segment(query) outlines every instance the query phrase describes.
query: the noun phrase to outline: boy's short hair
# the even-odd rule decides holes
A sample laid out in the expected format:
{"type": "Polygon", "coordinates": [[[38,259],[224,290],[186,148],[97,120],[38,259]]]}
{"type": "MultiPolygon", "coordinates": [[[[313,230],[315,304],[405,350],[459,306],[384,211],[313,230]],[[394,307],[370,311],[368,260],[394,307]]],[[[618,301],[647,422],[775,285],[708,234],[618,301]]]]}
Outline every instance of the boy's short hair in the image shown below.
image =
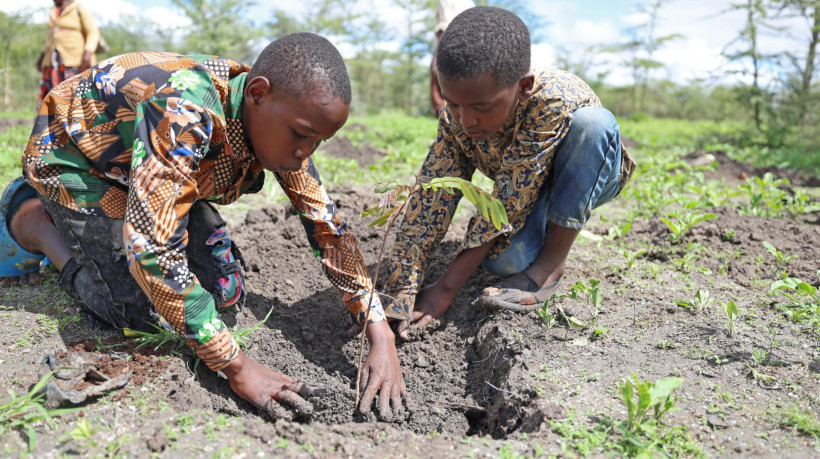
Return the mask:
{"type": "Polygon", "coordinates": [[[310,93],[319,90],[342,99],[346,104],[350,104],[352,98],[350,81],[343,58],[335,46],[328,39],[312,33],[301,32],[286,35],[277,39],[266,46],[248,74],[248,81],[258,76],[266,77],[270,81],[273,91],[300,100],[310,93]]]}
{"type": "Polygon", "coordinates": [[[442,37],[437,52],[437,69],[440,74],[453,79],[469,78],[488,73],[495,79],[498,87],[508,87],[517,83],[530,69],[531,47],[529,31],[521,19],[512,12],[500,8],[479,6],[468,9],[454,18],[442,37]]]}

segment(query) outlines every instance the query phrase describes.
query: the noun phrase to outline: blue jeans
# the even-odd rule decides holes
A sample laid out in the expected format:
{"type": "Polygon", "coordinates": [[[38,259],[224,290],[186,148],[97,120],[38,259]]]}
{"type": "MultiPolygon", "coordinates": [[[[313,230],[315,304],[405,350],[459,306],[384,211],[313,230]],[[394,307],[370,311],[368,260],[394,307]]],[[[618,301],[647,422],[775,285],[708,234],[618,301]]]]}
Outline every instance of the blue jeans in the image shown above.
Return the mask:
{"type": "Polygon", "coordinates": [[[510,240],[510,246],[496,259],[485,259],[482,263],[483,268],[493,274],[505,277],[524,271],[538,256],[544,243],[548,221],[567,228],[582,229],[590,217],[592,210],[616,197],[620,191],[622,153],[619,127],[613,115],[606,108],[590,106],[575,110],[569,131],[556,152],[552,168],[552,181],[545,183],[540,192],[532,211],[527,218],[523,227],[510,240]]]}

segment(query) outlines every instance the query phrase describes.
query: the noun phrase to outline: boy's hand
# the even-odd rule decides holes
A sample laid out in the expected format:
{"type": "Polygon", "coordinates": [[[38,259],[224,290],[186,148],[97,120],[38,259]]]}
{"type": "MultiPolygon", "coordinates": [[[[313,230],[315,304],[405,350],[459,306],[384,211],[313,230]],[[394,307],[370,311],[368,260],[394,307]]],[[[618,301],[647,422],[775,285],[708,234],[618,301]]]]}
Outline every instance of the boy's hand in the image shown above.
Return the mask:
{"type": "Polygon", "coordinates": [[[325,394],[324,389],[310,387],[286,375],[276,372],[253,360],[240,349],[238,358],[228,366],[221,370],[228,378],[231,388],[235,393],[275,418],[282,418],[289,419],[293,417],[279,402],[283,402],[288,405],[302,418],[311,415],[314,407],[301,396],[316,396],[325,394]]]}
{"type": "Polygon", "coordinates": [[[414,309],[409,320],[401,320],[398,326],[398,331],[401,338],[407,340],[409,337],[409,329],[412,323],[417,323],[416,327],[423,327],[430,323],[433,319],[440,317],[451,305],[454,300],[457,291],[446,287],[441,280],[422,289],[417,296],[414,309]]]}
{"type": "Polygon", "coordinates": [[[400,418],[403,401],[408,411],[412,411],[395,346],[395,337],[386,320],[369,324],[366,330],[367,337],[370,343],[371,349],[364,363],[362,371],[362,384],[365,388],[358,409],[363,413],[369,413],[375,394],[380,393],[379,415],[383,420],[390,421],[400,418]]]}

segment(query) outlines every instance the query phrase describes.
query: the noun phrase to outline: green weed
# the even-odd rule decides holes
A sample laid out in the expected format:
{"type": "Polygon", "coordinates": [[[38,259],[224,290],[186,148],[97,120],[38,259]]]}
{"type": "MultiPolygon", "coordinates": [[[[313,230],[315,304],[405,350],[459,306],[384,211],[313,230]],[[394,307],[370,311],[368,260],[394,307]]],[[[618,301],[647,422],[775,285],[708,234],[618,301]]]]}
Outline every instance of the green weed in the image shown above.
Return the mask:
{"type": "Polygon", "coordinates": [[[56,409],[49,410],[44,407],[45,394],[44,389],[53,377],[53,373],[49,372],[38,381],[26,395],[17,396],[12,389],[7,389],[11,399],[4,403],[0,404],[0,437],[5,437],[7,432],[19,428],[24,430],[28,439],[28,451],[31,452],[34,448],[36,440],[36,433],[32,425],[43,420],[52,429],[54,425],[51,418],[57,416],[77,411],[80,408],[56,409]]]}
{"type": "Polygon", "coordinates": [[[785,267],[788,262],[798,257],[798,255],[786,255],[782,252],[774,247],[772,244],[767,241],[763,241],[763,244],[767,251],[771,254],[775,261],[774,271],[776,276],[784,278],[789,277],[785,270],[785,267]]]}
{"type": "Polygon", "coordinates": [[[805,408],[797,404],[791,404],[782,413],[781,425],[791,427],[796,431],[804,435],[808,435],[813,437],[815,441],[820,441],[820,421],[815,410],[811,408],[805,408]]]}
{"type": "Polygon", "coordinates": [[[790,319],[795,322],[804,323],[809,325],[814,329],[820,328],[820,294],[817,288],[807,283],[795,278],[786,278],[775,282],[770,286],[769,293],[778,295],[788,301],[778,303],[777,307],[790,319]]]}
{"type": "Polygon", "coordinates": [[[680,307],[687,309],[690,309],[698,313],[702,313],[705,309],[713,300],[712,298],[709,298],[709,291],[705,290],[697,289],[695,296],[692,300],[679,300],[676,304],[680,307]]]}
{"type": "Polygon", "coordinates": [[[738,314],[738,310],[734,300],[730,300],[726,303],[721,302],[720,304],[728,319],[727,324],[728,333],[729,337],[733,337],[735,332],[735,327],[736,319],[738,314]]]}
{"type": "Polygon", "coordinates": [[[670,229],[672,233],[670,238],[673,243],[678,243],[683,242],[690,230],[699,223],[717,218],[716,214],[706,213],[696,213],[685,210],[680,212],[671,213],[667,216],[671,218],[660,218],[670,229]],[[675,221],[670,220],[674,217],[675,221]]]}
{"type": "Polygon", "coordinates": [[[247,349],[249,344],[250,344],[249,339],[252,334],[262,328],[267,321],[273,310],[273,308],[271,308],[265,317],[260,321],[253,326],[248,328],[243,328],[235,327],[232,333],[233,336],[239,346],[244,349],[247,349]]]}

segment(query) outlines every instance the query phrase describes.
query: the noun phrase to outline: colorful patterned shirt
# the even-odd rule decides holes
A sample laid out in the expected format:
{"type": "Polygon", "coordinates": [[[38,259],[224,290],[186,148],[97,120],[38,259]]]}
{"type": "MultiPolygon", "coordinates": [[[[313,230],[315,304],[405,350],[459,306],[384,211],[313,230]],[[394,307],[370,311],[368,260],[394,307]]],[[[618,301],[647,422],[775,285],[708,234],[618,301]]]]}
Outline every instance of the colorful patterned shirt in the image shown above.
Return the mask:
{"type": "MultiPolygon", "coordinates": [[[[242,128],[243,91],[249,66],[218,56],[141,52],[111,58],[55,87],[42,103],[22,163],[28,182],[46,199],[78,212],[125,220],[123,234],[130,271],[157,310],[212,369],[218,370],[233,362],[239,348],[218,315],[213,298],[189,270],[186,255],[188,211],[197,199],[227,205],[243,194],[261,190],[265,175],[242,128]]],[[[336,206],[328,196],[310,159],[297,172],[276,172],[277,179],[299,213],[315,255],[320,258],[325,274],[338,289],[350,312],[361,322],[364,318],[372,284],[355,239],[337,214],[336,206]]],[[[374,298],[369,320],[376,321],[385,319],[380,301],[374,298]]]]}
{"type": "MultiPolygon", "coordinates": [[[[495,258],[509,246],[509,238],[522,228],[542,187],[548,181],[555,152],[568,132],[574,111],[585,106],[600,106],[600,101],[589,86],[575,75],[559,70],[535,71],[535,83],[532,96],[519,102],[513,114],[498,135],[486,140],[471,140],[446,108],[440,115],[437,138],[421,168],[419,176],[432,178],[450,176],[470,180],[477,169],[494,181],[493,196],[502,201],[510,223],[500,230],[479,216],[473,216],[460,250],[478,247],[497,237],[488,256],[495,258]]],[[[389,278],[386,289],[396,299],[391,301],[385,312],[390,317],[405,319],[412,312],[416,295],[423,280],[423,275],[427,262],[446,232],[461,195],[428,191],[412,195],[392,249],[389,278]]],[[[628,181],[636,164],[623,148],[622,186],[628,181]]]]}

